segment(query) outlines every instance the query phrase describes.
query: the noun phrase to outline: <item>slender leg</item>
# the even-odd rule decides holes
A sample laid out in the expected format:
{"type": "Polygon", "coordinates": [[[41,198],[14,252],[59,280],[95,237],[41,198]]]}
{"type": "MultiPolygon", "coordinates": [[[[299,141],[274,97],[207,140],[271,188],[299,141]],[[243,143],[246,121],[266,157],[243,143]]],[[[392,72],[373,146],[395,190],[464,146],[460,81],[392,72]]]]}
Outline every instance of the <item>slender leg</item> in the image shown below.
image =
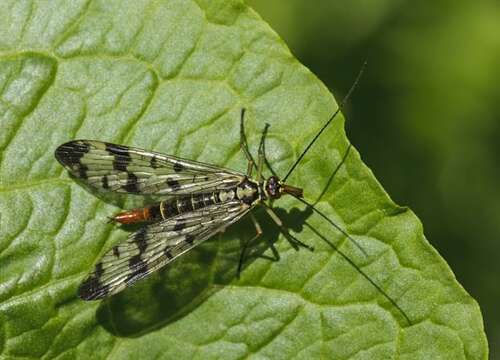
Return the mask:
{"type": "Polygon", "coordinates": [[[267,124],[266,123],[266,127],[261,139],[261,144],[259,147],[259,156],[262,156],[263,161],[266,166],[273,176],[278,176],[277,174],[271,166],[266,156],[265,143],[265,138],[267,134],[267,128],[271,125],[267,124]]]}
{"type": "MultiPolygon", "coordinates": [[[[246,251],[250,244],[254,242],[263,232],[260,225],[254,215],[250,212],[250,216],[254,225],[256,229],[256,235],[244,244],[242,250],[240,254],[239,262],[237,272],[237,277],[240,277],[241,272],[244,262],[246,251]]],[[[274,258],[265,257],[272,261],[279,261],[280,257],[278,252],[274,245],[270,240],[271,239],[266,238],[266,242],[267,241],[273,253],[274,258]]]]}
{"type": "Polygon", "coordinates": [[[257,176],[256,180],[260,183],[262,177],[262,173],[263,165],[265,162],[264,144],[267,131],[270,125],[266,123],[263,131],[262,134],[258,150],[257,169],[257,176]]]}
{"type": "Polygon", "coordinates": [[[240,147],[243,152],[245,155],[248,161],[247,172],[247,176],[251,178],[253,168],[256,167],[255,162],[249,150],[247,141],[245,133],[244,124],[245,108],[242,108],[241,112],[240,125],[240,147]]]}
{"type": "Polygon", "coordinates": [[[260,225],[254,215],[250,212],[250,216],[255,227],[256,231],[256,232],[255,236],[245,243],[242,248],[240,255],[237,271],[237,276],[239,279],[242,268],[246,251],[247,247],[248,248],[249,244],[256,240],[263,232],[260,225]]]}
{"type": "Polygon", "coordinates": [[[288,229],[282,222],[277,215],[273,210],[273,209],[266,204],[264,204],[264,207],[267,213],[280,229],[287,239],[292,247],[296,250],[298,250],[299,246],[307,249],[314,252],[314,248],[304,243],[289,233],[288,229]]]}
{"type": "Polygon", "coordinates": [[[278,261],[280,260],[280,256],[274,244],[270,239],[266,237],[265,239],[269,246],[273,254],[273,258],[266,256],[262,255],[260,256],[264,258],[273,261],[278,261]]]}

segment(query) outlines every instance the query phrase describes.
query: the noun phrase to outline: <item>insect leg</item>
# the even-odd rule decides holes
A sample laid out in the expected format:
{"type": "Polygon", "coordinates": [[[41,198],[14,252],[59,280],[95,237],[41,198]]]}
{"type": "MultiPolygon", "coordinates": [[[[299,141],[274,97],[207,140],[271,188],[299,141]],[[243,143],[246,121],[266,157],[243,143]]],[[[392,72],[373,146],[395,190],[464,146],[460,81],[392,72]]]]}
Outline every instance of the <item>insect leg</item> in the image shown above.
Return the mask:
{"type": "Polygon", "coordinates": [[[265,138],[267,134],[267,128],[271,125],[267,124],[265,130],[262,135],[261,142],[261,143],[259,147],[259,156],[262,156],[263,161],[266,166],[273,176],[274,176],[278,177],[277,173],[274,170],[268,160],[266,156],[265,143],[265,138]]]}
{"type": "MultiPolygon", "coordinates": [[[[246,251],[254,241],[261,236],[263,232],[261,227],[254,215],[250,211],[249,215],[255,227],[256,231],[256,235],[245,243],[242,248],[240,255],[237,272],[237,277],[240,277],[241,272],[244,262],[246,251]]],[[[266,257],[268,259],[274,261],[279,261],[280,257],[278,252],[273,243],[267,237],[266,240],[273,253],[274,258],[266,257]]]]}
{"type": "Polygon", "coordinates": [[[257,176],[256,180],[260,183],[262,176],[262,170],[265,160],[264,143],[267,132],[268,129],[270,125],[266,123],[262,134],[258,150],[257,171],[257,176]]]}
{"type": "Polygon", "coordinates": [[[245,132],[244,125],[244,118],[246,109],[242,107],[241,111],[240,124],[240,148],[246,156],[248,163],[246,176],[251,177],[253,168],[256,168],[255,162],[249,150],[245,132]]]}
{"type": "Polygon", "coordinates": [[[273,209],[266,204],[264,204],[264,207],[267,213],[280,229],[287,239],[292,247],[296,250],[298,250],[299,246],[307,249],[314,252],[314,248],[304,243],[292,235],[290,234],[288,229],[282,222],[277,215],[273,210],[273,209]]]}
{"type": "Polygon", "coordinates": [[[251,218],[256,230],[256,233],[254,237],[244,243],[244,244],[241,251],[237,270],[237,276],[239,279],[242,268],[244,261],[244,257],[247,249],[250,243],[251,243],[260,236],[263,232],[260,225],[254,215],[250,212],[250,218],[251,218]]]}

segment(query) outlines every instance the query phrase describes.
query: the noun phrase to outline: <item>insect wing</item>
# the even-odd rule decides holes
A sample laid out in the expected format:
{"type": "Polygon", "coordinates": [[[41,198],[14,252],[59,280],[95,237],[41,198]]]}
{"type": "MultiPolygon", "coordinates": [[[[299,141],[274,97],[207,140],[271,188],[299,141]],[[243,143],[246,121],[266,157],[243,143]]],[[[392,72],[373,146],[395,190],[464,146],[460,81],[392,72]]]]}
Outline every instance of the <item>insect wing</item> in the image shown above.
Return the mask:
{"type": "Polygon", "coordinates": [[[232,200],[222,204],[214,205],[198,210],[181,214],[154,224],[149,225],[130,235],[128,239],[114,247],[97,263],[93,271],[81,285],[79,289],[79,296],[85,300],[97,300],[116,293],[164,266],[202,242],[241,218],[252,208],[236,200],[232,200]]]}
{"type": "Polygon", "coordinates": [[[150,151],[114,144],[91,140],[74,140],[59,146],[55,151],[55,155],[59,162],[68,169],[73,176],[81,179],[91,186],[97,189],[125,193],[168,195],[179,195],[214,191],[230,188],[235,186],[244,179],[244,175],[235,171],[207,164],[150,151]]]}

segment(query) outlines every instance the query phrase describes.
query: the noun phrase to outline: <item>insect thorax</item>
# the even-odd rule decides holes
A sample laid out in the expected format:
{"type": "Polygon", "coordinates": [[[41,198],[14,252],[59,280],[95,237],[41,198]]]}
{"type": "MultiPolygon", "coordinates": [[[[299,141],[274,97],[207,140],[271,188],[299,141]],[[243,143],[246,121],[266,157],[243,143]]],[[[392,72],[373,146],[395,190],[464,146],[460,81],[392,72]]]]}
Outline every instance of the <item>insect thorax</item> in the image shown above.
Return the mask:
{"type": "Polygon", "coordinates": [[[236,198],[244,203],[248,205],[253,205],[257,202],[261,201],[261,186],[259,186],[258,182],[252,180],[245,177],[245,179],[236,187],[235,192],[236,198]]]}

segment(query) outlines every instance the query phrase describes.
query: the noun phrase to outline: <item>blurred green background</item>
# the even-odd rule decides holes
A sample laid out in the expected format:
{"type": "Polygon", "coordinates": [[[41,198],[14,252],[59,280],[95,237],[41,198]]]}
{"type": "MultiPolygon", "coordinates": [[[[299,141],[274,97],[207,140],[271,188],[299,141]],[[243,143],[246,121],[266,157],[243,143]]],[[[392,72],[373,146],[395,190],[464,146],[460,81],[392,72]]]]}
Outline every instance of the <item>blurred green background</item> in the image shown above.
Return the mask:
{"type": "Polygon", "coordinates": [[[409,206],[422,220],[427,238],[448,262],[459,281],[480,304],[489,341],[491,358],[500,358],[500,132],[500,1],[446,1],[356,0],[347,2],[338,0],[311,1],[305,0],[247,0],[249,4],[278,32],[298,59],[320,78],[334,93],[338,101],[345,95],[365,59],[369,63],[361,82],[345,109],[348,136],[389,194],[398,204],[409,206]]]}

